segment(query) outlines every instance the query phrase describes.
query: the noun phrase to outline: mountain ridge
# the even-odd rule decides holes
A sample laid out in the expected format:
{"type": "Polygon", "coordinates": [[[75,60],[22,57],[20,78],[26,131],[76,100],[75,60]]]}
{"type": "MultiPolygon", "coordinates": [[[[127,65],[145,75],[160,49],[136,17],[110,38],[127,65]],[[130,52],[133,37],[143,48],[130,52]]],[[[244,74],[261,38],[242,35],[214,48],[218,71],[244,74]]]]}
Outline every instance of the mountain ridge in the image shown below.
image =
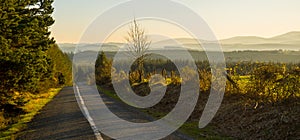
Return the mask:
{"type": "MultiPolygon", "coordinates": [[[[187,38],[181,38],[169,39],[156,42],[153,42],[151,48],[155,49],[158,48],[164,48],[168,47],[169,48],[183,46],[188,49],[201,50],[201,44],[207,44],[220,43],[222,47],[223,51],[247,50],[280,50],[278,49],[287,50],[296,50],[296,51],[300,50],[300,31],[292,31],[283,34],[274,36],[269,38],[260,37],[256,36],[238,36],[220,40],[216,41],[211,41],[199,39],[187,38]]],[[[80,44],[68,43],[60,43],[59,45],[61,49],[67,51],[72,51],[76,46],[82,47],[88,50],[93,50],[100,51],[94,48],[101,46],[101,43],[90,43],[92,44],[84,43],[80,44]]],[[[125,44],[123,43],[112,42],[108,43],[102,43],[104,51],[116,51],[125,44]]]]}

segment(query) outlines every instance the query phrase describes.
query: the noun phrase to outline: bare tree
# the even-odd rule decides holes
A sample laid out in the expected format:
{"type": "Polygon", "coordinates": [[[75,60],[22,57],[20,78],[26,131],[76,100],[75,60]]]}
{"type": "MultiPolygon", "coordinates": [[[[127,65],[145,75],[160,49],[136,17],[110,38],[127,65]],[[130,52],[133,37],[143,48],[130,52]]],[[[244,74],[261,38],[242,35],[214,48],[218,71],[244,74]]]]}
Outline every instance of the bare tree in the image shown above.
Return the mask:
{"type": "Polygon", "coordinates": [[[142,81],[144,77],[144,61],[146,56],[148,55],[147,52],[151,43],[148,38],[145,34],[145,30],[142,28],[140,24],[138,24],[135,18],[129,28],[129,30],[127,33],[127,37],[124,38],[126,39],[128,46],[128,50],[131,56],[132,55],[134,57],[137,63],[137,70],[139,74],[139,82],[143,82],[142,81]]]}

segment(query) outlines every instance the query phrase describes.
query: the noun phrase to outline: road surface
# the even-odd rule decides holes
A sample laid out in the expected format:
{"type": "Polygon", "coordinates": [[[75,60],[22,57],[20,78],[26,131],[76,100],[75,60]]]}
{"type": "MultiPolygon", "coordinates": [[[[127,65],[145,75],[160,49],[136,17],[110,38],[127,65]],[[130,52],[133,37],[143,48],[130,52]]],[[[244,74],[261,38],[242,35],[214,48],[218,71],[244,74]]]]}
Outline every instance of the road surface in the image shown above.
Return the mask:
{"type": "Polygon", "coordinates": [[[41,110],[40,114],[36,115],[34,119],[28,124],[28,128],[16,139],[25,140],[48,140],[61,139],[84,140],[95,140],[96,138],[88,122],[80,110],[77,104],[72,87],[68,87],[62,89],[60,93],[49,103],[41,110]]]}
{"type": "MultiPolygon", "coordinates": [[[[59,139],[82,140],[95,140],[99,139],[99,135],[96,139],[95,132],[92,128],[90,124],[85,117],[78,106],[76,99],[74,95],[73,87],[66,87],[49,103],[44,107],[38,115],[28,124],[28,128],[20,134],[20,136],[16,139],[25,140],[50,140],[59,139]]],[[[102,99],[107,105],[110,110],[121,118],[129,121],[142,123],[152,121],[151,117],[119,101],[117,101],[103,94],[101,94],[102,99]]],[[[174,140],[181,139],[191,139],[177,132],[176,132],[171,135],[165,138],[166,140],[170,139],[174,140]]],[[[110,138],[102,134],[101,135],[100,139],[108,140],[112,138],[110,138]]]]}

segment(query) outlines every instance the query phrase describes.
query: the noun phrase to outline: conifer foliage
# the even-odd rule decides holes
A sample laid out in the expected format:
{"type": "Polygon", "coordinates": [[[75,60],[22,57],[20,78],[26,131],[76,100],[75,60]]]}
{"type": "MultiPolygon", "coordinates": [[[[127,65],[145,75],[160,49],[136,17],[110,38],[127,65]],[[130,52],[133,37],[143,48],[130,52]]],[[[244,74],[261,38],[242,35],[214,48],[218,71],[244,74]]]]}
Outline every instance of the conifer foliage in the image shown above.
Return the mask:
{"type": "Polygon", "coordinates": [[[107,84],[105,83],[110,83],[111,81],[111,73],[112,61],[108,59],[107,58],[104,52],[102,51],[98,56],[96,62],[95,69],[95,73],[96,83],[100,85],[107,84]]]}
{"type": "MultiPolygon", "coordinates": [[[[25,102],[17,102],[12,99],[16,93],[34,93],[36,94],[43,90],[47,90],[50,86],[56,84],[50,84],[55,78],[57,72],[55,68],[57,60],[53,60],[55,55],[50,53],[57,53],[57,51],[53,51],[54,48],[60,51],[55,44],[54,38],[51,38],[49,28],[54,22],[54,20],[51,16],[54,10],[52,6],[53,0],[0,0],[0,77],[1,81],[0,86],[0,107],[2,108],[8,104],[18,106],[25,102]],[[52,52],[48,50],[52,48],[52,52]]],[[[65,59],[62,56],[61,59],[65,59]]],[[[59,57],[54,59],[60,59],[59,57]]]]}

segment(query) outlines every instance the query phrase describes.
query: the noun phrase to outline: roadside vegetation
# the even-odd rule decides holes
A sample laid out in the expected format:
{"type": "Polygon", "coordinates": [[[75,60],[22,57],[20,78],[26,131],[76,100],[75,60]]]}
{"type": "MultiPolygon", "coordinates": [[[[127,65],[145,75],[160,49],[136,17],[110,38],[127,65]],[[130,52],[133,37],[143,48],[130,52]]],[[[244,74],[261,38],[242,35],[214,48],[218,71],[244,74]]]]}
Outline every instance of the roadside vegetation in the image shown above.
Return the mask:
{"type": "Polygon", "coordinates": [[[2,130],[0,133],[0,139],[16,139],[18,135],[22,130],[26,129],[26,127],[27,123],[31,121],[34,117],[34,116],[38,114],[41,109],[58,94],[61,88],[54,88],[50,89],[45,93],[35,94],[27,93],[28,101],[25,105],[21,107],[24,112],[27,112],[13,117],[2,117],[9,114],[7,114],[1,113],[2,116],[0,121],[2,122],[2,127],[1,125],[2,130]]]}
{"type": "MultiPolygon", "coordinates": [[[[145,55],[145,51],[133,51],[136,50],[143,50],[144,45],[139,45],[138,41],[144,34],[140,35],[140,26],[134,22],[128,32],[138,33],[135,35],[128,35],[128,37],[138,42],[128,42],[134,49],[128,50],[128,54],[132,54],[141,53],[136,55],[135,61],[131,66],[129,73],[125,73],[124,68],[126,63],[126,58],[121,61],[115,61],[118,68],[112,67],[112,52],[100,52],[95,67],[95,72],[88,68],[79,70],[80,72],[85,73],[91,77],[85,77],[92,80],[93,74],[100,91],[120,101],[113,88],[112,81],[119,82],[129,81],[132,90],[138,95],[143,96],[147,96],[150,91],[150,78],[154,75],[159,74],[165,79],[154,83],[166,86],[167,90],[162,100],[156,105],[146,109],[141,109],[141,111],[146,112],[154,118],[159,119],[163,117],[171,111],[175,106],[180,95],[181,85],[188,83],[199,75],[200,95],[196,107],[188,121],[178,130],[196,139],[296,139],[300,137],[299,129],[300,107],[300,64],[299,60],[293,60],[298,55],[293,55],[292,59],[282,61],[260,61],[242,60],[242,54],[256,52],[232,52],[236,57],[231,58],[227,57],[225,75],[227,79],[224,99],[220,108],[211,123],[206,127],[202,129],[198,129],[198,123],[209,96],[212,82],[214,79],[211,73],[211,68],[208,61],[204,60],[200,61],[195,58],[197,69],[196,71],[188,66],[191,62],[184,60],[176,60],[178,65],[185,66],[182,70],[186,75],[180,75],[174,63],[165,57],[152,54],[145,55]],[[182,80],[182,76],[188,76],[186,81],[182,80]],[[110,55],[108,59],[107,55],[110,55]],[[112,71],[113,77],[111,75],[112,71]]],[[[267,58],[271,54],[280,54],[281,58],[285,58],[282,50],[279,51],[265,52],[267,58]]],[[[257,52],[262,60],[264,59],[264,52],[257,52]]],[[[200,53],[205,55],[203,51],[200,53]]],[[[192,56],[197,57],[197,55],[192,56]]]]}
{"type": "MultiPolygon", "coordinates": [[[[226,71],[227,82],[225,96],[221,107],[212,122],[205,129],[199,129],[198,126],[199,119],[204,108],[209,95],[212,78],[208,61],[198,61],[196,64],[198,68],[198,73],[200,80],[199,84],[200,86],[198,103],[194,111],[188,121],[181,127],[180,131],[197,139],[203,139],[207,138],[216,139],[243,139],[247,138],[254,139],[286,139],[284,138],[296,139],[299,135],[298,128],[299,130],[300,100],[300,63],[274,63],[242,61],[240,62],[228,62],[226,71]]],[[[144,70],[145,76],[141,83],[139,72],[134,72],[136,64],[134,62],[132,70],[128,75],[121,69],[110,68],[112,61],[106,57],[105,53],[101,52],[99,55],[96,66],[96,81],[100,91],[118,100],[118,96],[114,92],[110,78],[117,78],[117,81],[129,80],[133,90],[137,95],[146,96],[149,92],[149,78],[155,74],[160,74],[165,78],[167,89],[165,96],[158,104],[150,108],[142,110],[157,119],[161,118],[167,114],[173,109],[177,102],[180,94],[180,86],[186,82],[182,80],[174,64],[166,59],[150,59],[144,61],[144,70]],[[111,69],[116,73],[114,77],[110,77],[110,73],[111,69]]],[[[194,78],[193,71],[188,67],[184,67],[184,71],[194,78]]],[[[190,62],[180,60],[177,61],[183,65],[190,62]]],[[[122,63],[118,64],[121,68],[122,63]]]]}
{"type": "Polygon", "coordinates": [[[12,0],[0,0],[0,67],[0,80],[0,137],[4,137],[9,138],[17,132],[25,128],[23,123],[30,121],[33,116],[57,93],[59,88],[65,85],[71,84],[71,63],[67,55],[62,52],[55,43],[54,38],[51,38],[49,28],[54,23],[54,19],[51,16],[53,9],[52,4],[54,0],[43,0],[39,1],[29,0],[20,1],[12,0]]]}

